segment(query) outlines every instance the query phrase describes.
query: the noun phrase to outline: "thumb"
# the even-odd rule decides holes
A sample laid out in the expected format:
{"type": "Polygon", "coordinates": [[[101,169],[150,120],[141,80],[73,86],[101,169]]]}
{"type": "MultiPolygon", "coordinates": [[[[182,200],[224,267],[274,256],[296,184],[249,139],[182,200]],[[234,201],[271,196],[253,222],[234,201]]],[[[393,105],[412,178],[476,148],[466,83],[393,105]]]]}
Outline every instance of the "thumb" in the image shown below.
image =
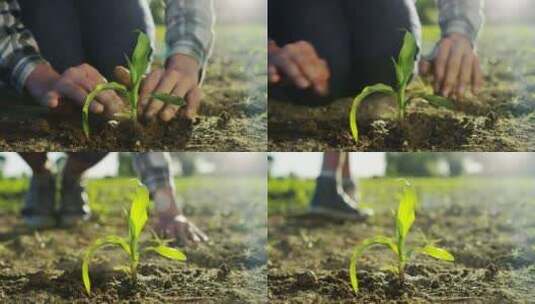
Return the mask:
{"type": "Polygon", "coordinates": [[[42,105],[52,109],[59,107],[61,95],[56,91],[50,91],[43,97],[45,98],[40,99],[39,102],[42,105]]]}
{"type": "Polygon", "coordinates": [[[130,88],[132,85],[130,75],[130,71],[126,68],[122,66],[116,66],[113,73],[115,80],[121,84],[122,84],[130,88]]]}

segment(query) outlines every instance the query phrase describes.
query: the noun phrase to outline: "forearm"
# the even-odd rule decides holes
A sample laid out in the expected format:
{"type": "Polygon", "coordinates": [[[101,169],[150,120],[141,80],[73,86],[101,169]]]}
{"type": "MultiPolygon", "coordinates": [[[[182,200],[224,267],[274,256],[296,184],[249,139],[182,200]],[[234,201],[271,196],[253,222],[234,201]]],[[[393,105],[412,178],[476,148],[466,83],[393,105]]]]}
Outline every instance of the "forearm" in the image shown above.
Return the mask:
{"type": "Polygon", "coordinates": [[[21,93],[24,90],[27,79],[38,66],[47,63],[41,56],[36,42],[32,34],[22,23],[17,17],[20,12],[20,8],[16,0],[8,0],[4,1],[0,1],[0,47],[0,59],[0,75],[4,82],[8,83],[21,93]]]}
{"type": "Polygon", "coordinates": [[[439,21],[443,37],[447,36],[453,33],[458,33],[467,36],[474,46],[483,25],[484,20],[483,7],[483,0],[437,0],[440,16],[439,21]]]}
{"type": "Polygon", "coordinates": [[[185,1],[177,0],[167,0],[166,17],[167,30],[166,35],[166,42],[168,46],[168,52],[169,58],[176,54],[188,55],[197,61],[199,70],[204,70],[212,49],[214,41],[214,35],[215,14],[212,0],[189,0],[185,1]]]}

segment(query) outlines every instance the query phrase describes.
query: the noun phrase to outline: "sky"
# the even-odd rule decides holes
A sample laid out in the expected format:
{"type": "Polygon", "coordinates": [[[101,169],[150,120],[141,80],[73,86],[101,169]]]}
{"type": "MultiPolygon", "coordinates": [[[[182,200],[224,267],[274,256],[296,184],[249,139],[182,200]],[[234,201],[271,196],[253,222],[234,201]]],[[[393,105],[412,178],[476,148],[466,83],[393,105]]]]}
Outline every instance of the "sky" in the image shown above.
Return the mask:
{"type": "MultiPolygon", "coordinates": [[[[106,176],[115,175],[117,172],[118,166],[117,153],[111,153],[95,166],[86,172],[86,176],[89,178],[98,178],[106,176]]],[[[11,152],[0,152],[0,154],[7,157],[6,168],[5,166],[4,176],[11,177],[17,177],[23,175],[23,174],[30,175],[31,171],[24,161],[17,153],[11,152]]],[[[56,159],[63,153],[55,152],[47,153],[51,159],[56,159]]]]}
{"type": "MultiPolygon", "coordinates": [[[[286,176],[291,173],[295,174],[301,177],[310,178],[318,177],[321,168],[322,152],[297,153],[287,152],[280,153],[270,153],[274,158],[272,173],[274,177],[282,176],[286,176]]],[[[384,175],[386,167],[385,153],[370,153],[359,152],[355,153],[350,153],[350,161],[351,171],[355,177],[367,177],[384,175]]]]}

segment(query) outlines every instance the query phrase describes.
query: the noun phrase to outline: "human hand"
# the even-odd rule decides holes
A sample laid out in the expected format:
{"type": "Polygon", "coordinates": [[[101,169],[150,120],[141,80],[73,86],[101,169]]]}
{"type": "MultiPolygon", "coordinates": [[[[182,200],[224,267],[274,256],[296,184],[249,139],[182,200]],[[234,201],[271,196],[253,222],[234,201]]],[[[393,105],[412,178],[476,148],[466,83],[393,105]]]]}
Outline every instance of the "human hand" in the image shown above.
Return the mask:
{"type": "Polygon", "coordinates": [[[307,89],[311,88],[318,94],[323,96],[329,94],[328,81],[330,77],[330,71],[327,62],[319,57],[315,49],[310,43],[303,41],[288,44],[283,47],[278,47],[274,41],[270,41],[268,48],[268,72],[269,82],[273,84],[279,83],[285,79],[301,89],[307,89]]]}
{"type": "Polygon", "coordinates": [[[480,64],[479,58],[469,39],[465,35],[455,33],[444,38],[439,42],[435,51],[434,57],[429,60],[424,59],[420,61],[420,71],[423,76],[427,74],[433,76],[434,88],[435,92],[447,98],[451,97],[460,100],[464,98],[467,91],[470,87],[473,94],[477,95],[480,91],[484,83],[483,75],[480,64]]]}
{"type": "Polygon", "coordinates": [[[167,122],[174,118],[177,113],[191,120],[195,119],[202,97],[202,92],[199,86],[199,64],[195,59],[189,56],[180,54],[176,54],[168,59],[165,69],[159,68],[150,72],[143,81],[140,92],[139,112],[148,120],[152,120],[157,117],[162,121],[167,122]],[[171,104],[167,104],[157,99],[151,98],[151,93],[162,93],[181,97],[185,99],[186,105],[181,107],[171,104]]]}
{"type": "MultiPolygon", "coordinates": [[[[88,64],[84,64],[67,69],[64,73],[60,75],[48,64],[40,64],[32,72],[27,79],[25,85],[31,96],[37,100],[42,105],[52,109],[60,108],[66,100],[79,107],[82,107],[86,97],[98,84],[105,83],[106,79],[93,67],[88,64]]],[[[121,98],[114,91],[105,91],[97,95],[98,96],[90,106],[90,112],[112,118],[114,114],[121,111],[125,105],[121,98]]]]}

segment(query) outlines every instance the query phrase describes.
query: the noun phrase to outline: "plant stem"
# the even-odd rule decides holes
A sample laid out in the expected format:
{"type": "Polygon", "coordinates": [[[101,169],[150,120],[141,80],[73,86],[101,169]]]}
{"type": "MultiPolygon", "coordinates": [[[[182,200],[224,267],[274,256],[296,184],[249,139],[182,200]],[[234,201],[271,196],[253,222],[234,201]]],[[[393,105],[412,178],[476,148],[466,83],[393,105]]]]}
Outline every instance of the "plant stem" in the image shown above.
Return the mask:
{"type": "Polygon", "coordinates": [[[136,263],[132,261],[130,265],[130,267],[131,277],[134,284],[137,284],[137,263],[136,263]]]}

